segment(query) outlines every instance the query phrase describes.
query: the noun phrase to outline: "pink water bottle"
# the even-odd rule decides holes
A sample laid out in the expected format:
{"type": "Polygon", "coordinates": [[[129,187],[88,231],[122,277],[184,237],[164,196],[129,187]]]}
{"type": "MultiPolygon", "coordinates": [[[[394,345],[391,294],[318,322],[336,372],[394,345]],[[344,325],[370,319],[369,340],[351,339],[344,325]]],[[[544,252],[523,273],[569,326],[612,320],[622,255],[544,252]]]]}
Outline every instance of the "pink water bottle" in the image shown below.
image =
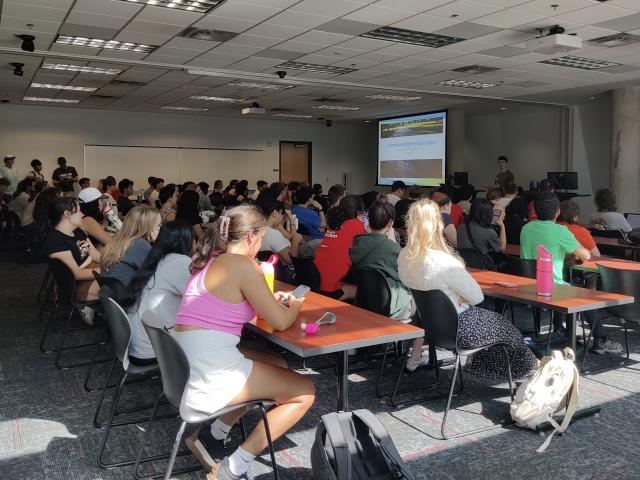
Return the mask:
{"type": "Polygon", "coordinates": [[[544,246],[540,245],[537,248],[538,254],[537,258],[536,271],[537,295],[544,296],[551,296],[553,289],[553,256],[544,246]]]}

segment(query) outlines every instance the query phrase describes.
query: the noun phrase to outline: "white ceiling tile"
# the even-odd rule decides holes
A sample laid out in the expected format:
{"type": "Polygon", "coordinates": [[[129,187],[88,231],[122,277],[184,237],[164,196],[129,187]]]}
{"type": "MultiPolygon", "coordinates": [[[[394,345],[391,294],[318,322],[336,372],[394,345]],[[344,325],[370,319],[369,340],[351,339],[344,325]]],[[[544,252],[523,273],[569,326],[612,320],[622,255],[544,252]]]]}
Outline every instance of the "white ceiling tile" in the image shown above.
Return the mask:
{"type": "Polygon", "coordinates": [[[344,17],[345,19],[383,25],[389,25],[409,17],[412,14],[409,12],[392,8],[381,7],[374,5],[369,5],[344,17]]]}
{"type": "Polygon", "coordinates": [[[227,42],[231,44],[244,45],[255,47],[268,48],[274,45],[281,43],[281,39],[246,34],[242,34],[227,42]]]}
{"type": "Polygon", "coordinates": [[[24,18],[54,22],[61,22],[65,17],[68,11],[64,9],[58,9],[28,5],[20,3],[12,3],[4,1],[2,5],[2,16],[24,18]]]}
{"type": "Polygon", "coordinates": [[[184,29],[185,28],[179,25],[145,21],[135,19],[126,26],[126,30],[144,33],[150,33],[164,35],[169,35],[172,37],[184,29]]]}
{"type": "MultiPolygon", "coordinates": [[[[50,47],[49,51],[53,52],[74,54],[79,55],[85,55],[94,56],[100,51],[96,48],[82,47],[67,45],[62,45],[54,44],[50,47]]],[[[113,53],[115,51],[110,51],[113,53]]]]}
{"type": "Polygon", "coordinates": [[[326,16],[340,17],[356,10],[362,7],[361,3],[354,2],[346,0],[324,0],[320,1],[316,0],[305,0],[290,7],[290,11],[302,12],[326,16]]]}
{"type": "Polygon", "coordinates": [[[124,59],[127,60],[140,60],[147,56],[147,53],[141,53],[128,51],[108,50],[103,50],[98,56],[110,58],[124,59]]]}
{"type": "Polygon", "coordinates": [[[386,47],[392,45],[393,43],[388,41],[366,38],[361,37],[357,37],[337,45],[344,48],[360,50],[365,51],[371,51],[386,47]]]}
{"type": "Polygon", "coordinates": [[[458,52],[472,53],[490,49],[496,46],[494,44],[486,43],[479,42],[474,39],[456,43],[448,46],[447,51],[458,52]]]}
{"type": "MultiPolygon", "coordinates": [[[[17,30],[9,28],[0,28],[0,46],[10,48],[15,48],[19,47],[21,41],[14,36],[25,32],[22,30],[17,30]]],[[[36,48],[39,50],[47,50],[55,38],[55,34],[53,33],[36,32],[37,36],[35,43],[36,48]]]]}
{"type": "Polygon", "coordinates": [[[171,40],[162,46],[172,48],[189,50],[195,52],[202,53],[211,49],[219,44],[218,42],[178,37],[176,37],[171,40]]]}
{"type": "Polygon", "coordinates": [[[239,55],[249,56],[254,54],[263,49],[259,47],[244,45],[237,45],[235,44],[225,43],[221,45],[210,51],[210,53],[227,53],[239,55]]]}
{"type": "Polygon", "coordinates": [[[268,23],[272,24],[289,26],[301,28],[311,29],[328,22],[332,20],[332,17],[331,17],[301,13],[301,12],[286,11],[268,19],[268,23]]]}
{"type": "Polygon", "coordinates": [[[110,29],[118,30],[124,27],[129,22],[129,18],[117,17],[87,13],[78,11],[72,11],[67,18],[67,22],[72,24],[81,25],[92,27],[100,27],[110,29]]]}
{"type": "Polygon", "coordinates": [[[594,6],[597,3],[593,0],[565,0],[559,1],[539,0],[532,0],[517,6],[516,9],[522,11],[539,15],[543,15],[545,17],[550,17],[560,15],[569,12],[594,6]],[[550,7],[557,4],[557,8],[550,7]]]}
{"type": "Polygon", "coordinates": [[[485,43],[489,43],[497,45],[511,45],[519,42],[523,42],[531,39],[535,37],[535,34],[505,29],[490,34],[474,38],[474,41],[485,43]]]}
{"type": "Polygon", "coordinates": [[[507,8],[514,7],[518,5],[520,5],[527,2],[527,0],[482,0],[483,3],[499,6],[507,8]]]}
{"type": "Polygon", "coordinates": [[[277,8],[265,6],[261,4],[247,4],[239,2],[226,2],[212,12],[211,15],[230,18],[259,22],[263,21],[281,12],[283,8],[277,8]]]}
{"type": "Polygon", "coordinates": [[[59,33],[68,35],[104,39],[112,39],[118,34],[119,29],[108,28],[84,25],[73,24],[68,22],[61,25],[59,33]]]}
{"type": "Polygon", "coordinates": [[[77,0],[73,7],[73,11],[103,15],[118,17],[130,18],[142,9],[145,5],[129,2],[125,2],[118,0],[77,0]]]}
{"type": "MultiPolygon", "coordinates": [[[[0,18],[0,28],[11,29],[19,28],[15,32],[19,34],[29,32],[29,28],[25,24],[33,24],[32,32],[40,32],[52,34],[56,34],[60,26],[60,22],[43,20],[28,18],[23,18],[11,17],[3,14],[0,18]]],[[[20,41],[16,39],[16,44],[13,46],[18,46],[20,41]]],[[[36,40],[36,46],[37,44],[37,38],[36,40]]]]}
{"type": "Polygon", "coordinates": [[[393,27],[429,33],[431,33],[456,24],[461,23],[461,20],[448,18],[435,17],[424,14],[420,14],[393,24],[393,27]]]}
{"type": "Polygon", "coordinates": [[[638,1],[634,0],[609,0],[608,5],[624,8],[631,10],[634,10],[640,12],[640,4],[638,1]]]}
{"type": "Polygon", "coordinates": [[[299,2],[301,0],[239,0],[241,3],[251,5],[259,5],[263,6],[276,8],[285,9],[299,2]]]}
{"type": "Polygon", "coordinates": [[[502,9],[502,7],[491,5],[470,0],[457,0],[452,2],[427,11],[426,14],[433,16],[445,18],[454,18],[451,16],[455,15],[456,20],[467,21],[496,12],[502,9]]]}
{"type": "Polygon", "coordinates": [[[139,20],[185,26],[190,25],[202,17],[202,14],[180,10],[159,7],[147,6],[135,17],[139,20]]]}
{"type": "Polygon", "coordinates": [[[305,29],[281,25],[278,25],[266,23],[261,23],[245,32],[248,34],[283,39],[281,40],[286,40],[292,38],[305,32],[305,29]]]}
{"type": "Polygon", "coordinates": [[[29,5],[46,7],[51,8],[68,9],[73,4],[74,0],[20,0],[20,4],[25,5],[29,5]]]}
{"type": "MultiPolygon", "coordinates": [[[[575,34],[579,37],[583,39],[583,42],[592,39],[619,33],[614,30],[607,29],[591,26],[586,26],[567,31],[568,34],[575,34]]],[[[589,46],[583,43],[583,47],[589,46]]]]}
{"type": "Polygon", "coordinates": [[[450,2],[453,0],[381,0],[376,3],[376,6],[387,7],[407,11],[414,13],[421,13],[445,4],[450,2]]]}
{"type": "Polygon", "coordinates": [[[631,15],[638,13],[637,12],[604,4],[596,5],[576,11],[557,16],[561,20],[589,25],[595,23],[603,22],[631,15]]]}
{"type": "Polygon", "coordinates": [[[474,19],[474,23],[503,28],[508,28],[532,22],[544,18],[544,16],[525,12],[520,10],[512,9],[507,9],[505,10],[499,11],[489,15],[474,19]]]}
{"type": "Polygon", "coordinates": [[[350,58],[354,56],[362,54],[364,50],[360,50],[345,48],[340,45],[335,45],[315,52],[315,54],[320,55],[328,56],[337,58],[350,58]]]}
{"type": "Polygon", "coordinates": [[[170,39],[171,39],[172,35],[165,35],[153,33],[149,33],[126,30],[122,30],[115,38],[115,40],[138,43],[157,46],[163,44],[170,39]]]}
{"type": "Polygon", "coordinates": [[[432,48],[419,45],[408,44],[400,43],[396,43],[380,49],[375,51],[376,54],[381,53],[399,56],[406,56],[419,54],[423,53],[427,53],[433,50],[432,48]]]}
{"type": "Polygon", "coordinates": [[[238,33],[246,31],[257,24],[259,22],[244,20],[220,17],[210,14],[209,14],[194,24],[194,27],[205,29],[212,29],[224,31],[228,31],[238,33]]]}
{"type": "Polygon", "coordinates": [[[337,44],[348,40],[354,37],[351,36],[333,33],[316,30],[311,30],[294,38],[295,41],[318,44],[327,46],[337,44]]]}
{"type": "Polygon", "coordinates": [[[313,44],[304,42],[300,42],[293,40],[288,40],[278,45],[277,48],[281,50],[294,51],[292,52],[309,53],[314,52],[325,48],[327,45],[313,44]]]}

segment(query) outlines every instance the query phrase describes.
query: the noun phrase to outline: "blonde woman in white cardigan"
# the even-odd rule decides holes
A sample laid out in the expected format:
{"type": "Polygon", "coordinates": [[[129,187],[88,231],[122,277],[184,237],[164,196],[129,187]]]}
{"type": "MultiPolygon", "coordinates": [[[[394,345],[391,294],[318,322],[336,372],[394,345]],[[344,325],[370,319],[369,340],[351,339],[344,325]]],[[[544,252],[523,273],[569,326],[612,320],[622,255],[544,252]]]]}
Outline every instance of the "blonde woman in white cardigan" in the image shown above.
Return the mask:
{"type": "MultiPolygon", "coordinates": [[[[484,297],[479,285],[466,270],[463,261],[446,241],[443,234],[443,227],[439,206],[428,198],[412,204],[406,217],[408,239],[406,247],[402,249],[398,257],[399,277],[406,286],[415,290],[440,290],[448,296],[457,310],[459,318],[458,343],[460,347],[467,348],[498,341],[506,342],[510,358],[513,378],[521,378],[527,376],[536,368],[537,362],[535,357],[524,342],[520,331],[498,313],[475,306],[483,301],[484,297]]],[[[465,365],[465,371],[473,375],[493,380],[501,380],[507,378],[507,364],[502,347],[496,346],[470,356],[465,365]]]]}

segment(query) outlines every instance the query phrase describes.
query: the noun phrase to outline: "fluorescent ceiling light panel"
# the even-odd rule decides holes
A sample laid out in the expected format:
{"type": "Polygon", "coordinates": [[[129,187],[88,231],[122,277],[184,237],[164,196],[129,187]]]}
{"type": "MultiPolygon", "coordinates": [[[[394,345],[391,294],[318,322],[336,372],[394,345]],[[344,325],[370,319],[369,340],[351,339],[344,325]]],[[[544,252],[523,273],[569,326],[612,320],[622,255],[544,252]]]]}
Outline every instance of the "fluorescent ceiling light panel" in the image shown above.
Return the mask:
{"type": "Polygon", "coordinates": [[[291,61],[289,61],[275,67],[277,68],[297,70],[307,72],[313,72],[326,73],[340,75],[354,72],[358,70],[354,68],[340,67],[328,65],[315,64],[291,61]]]}
{"type": "Polygon", "coordinates": [[[466,88],[480,89],[494,87],[497,85],[495,84],[489,83],[450,79],[451,80],[441,81],[436,83],[436,85],[451,87],[466,88]]]}
{"type": "Polygon", "coordinates": [[[377,94],[371,95],[366,96],[366,98],[378,100],[395,101],[409,101],[418,100],[422,98],[421,96],[406,96],[394,95],[377,94]]]}
{"type": "Polygon", "coordinates": [[[89,92],[97,91],[97,88],[66,85],[43,84],[39,83],[32,83],[30,86],[34,88],[39,88],[61,90],[89,92]]]}
{"type": "Polygon", "coordinates": [[[129,51],[139,53],[150,53],[158,47],[130,42],[124,42],[113,40],[108,40],[59,34],[55,40],[55,44],[76,46],[85,47],[124,51],[129,51]]]}
{"type": "Polygon", "coordinates": [[[207,111],[209,110],[206,108],[185,107],[178,106],[164,106],[160,108],[163,110],[184,111],[196,111],[200,112],[207,111]]]}
{"type": "Polygon", "coordinates": [[[206,13],[223,3],[225,0],[120,0],[139,4],[170,8],[178,10],[192,11],[198,13],[206,13]]]}
{"type": "Polygon", "coordinates": [[[587,70],[596,70],[609,67],[618,66],[622,64],[607,61],[573,56],[565,56],[550,59],[539,62],[540,63],[578,69],[587,70]]]}
{"type": "Polygon", "coordinates": [[[211,101],[226,103],[237,103],[245,101],[241,98],[222,97],[214,96],[196,95],[188,97],[188,98],[196,100],[200,100],[211,101]]]}
{"type": "Polygon", "coordinates": [[[323,110],[348,111],[354,111],[359,110],[359,107],[348,106],[330,105],[320,105],[313,107],[314,109],[323,110]]]}
{"type": "Polygon", "coordinates": [[[282,84],[276,84],[264,83],[248,81],[234,81],[228,84],[229,86],[233,86],[241,88],[249,88],[267,90],[284,90],[295,87],[294,85],[282,84]]]}
{"type": "Polygon", "coordinates": [[[388,27],[382,27],[360,35],[362,37],[388,41],[418,45],[434,48],[439,48],[466,40],[462,38],[410,30],[386,26],[388,27]]]}
{"type": "Polygon", "coordinates": [[[94,74],[115,75],[119,74],[123,70],[117,69],[113,69],[94,67],[73,65],[59,64],[44,63],[41,68],[51,70],[69,71],[73,72],[94,74]]]}
{"type": "Polygon", "coordinates": [[[270,115],[273,117],[292,118],[304,119],[302,118],[313,118],[313,115],[297,114],[290,114],[280,113],[278,114],[274,114],[270,115]]]}
{"type": "Polygon", "coordinates": [[[593,44],[604,47],[611,48],[617,47],[619,46],[628,45],[640,42],[640,36],[628,33],[617,33],[611,35],[594,38],[588,41],[588,43],[593,44]]]}
{"type": "Polygon", "coordinates": [[[44,102],[57,103],[68,103],[72,104],[79,103],[79,100],[78,100],[54,98],[36,97],[28,96],[23,98],[24,101],[44,102]]]}

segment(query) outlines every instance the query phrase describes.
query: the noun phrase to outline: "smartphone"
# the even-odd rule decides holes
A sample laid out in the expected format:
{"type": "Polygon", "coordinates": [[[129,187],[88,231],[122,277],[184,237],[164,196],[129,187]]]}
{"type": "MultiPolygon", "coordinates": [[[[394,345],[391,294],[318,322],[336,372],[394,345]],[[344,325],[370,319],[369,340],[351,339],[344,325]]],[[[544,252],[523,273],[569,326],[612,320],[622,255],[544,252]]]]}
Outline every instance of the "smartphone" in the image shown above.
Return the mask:
{"type": "Polygon", "coordinates": [[[497,281],[493,284],[500,286],[508,288],[515,288],[519,285],[513,283],[501,281],[497,281]]]}
{"type": "MultiPolygon", "coordinates": [[[[295,298],[301,298],[305,296],[311,289],[308,286],[304,285],[299,285],[296,289],[289,294],[289,296],[293,296],[295,298]]],[[[283,304],[288,306],[288,297],[283,299],[283,304]]]]}
{"type": "Polygon", "coordinates": [[[494,208],[493,211],[492,224],[496,224],[499,219],[502,212],[502,210],[500,209],[494,208]]]}

